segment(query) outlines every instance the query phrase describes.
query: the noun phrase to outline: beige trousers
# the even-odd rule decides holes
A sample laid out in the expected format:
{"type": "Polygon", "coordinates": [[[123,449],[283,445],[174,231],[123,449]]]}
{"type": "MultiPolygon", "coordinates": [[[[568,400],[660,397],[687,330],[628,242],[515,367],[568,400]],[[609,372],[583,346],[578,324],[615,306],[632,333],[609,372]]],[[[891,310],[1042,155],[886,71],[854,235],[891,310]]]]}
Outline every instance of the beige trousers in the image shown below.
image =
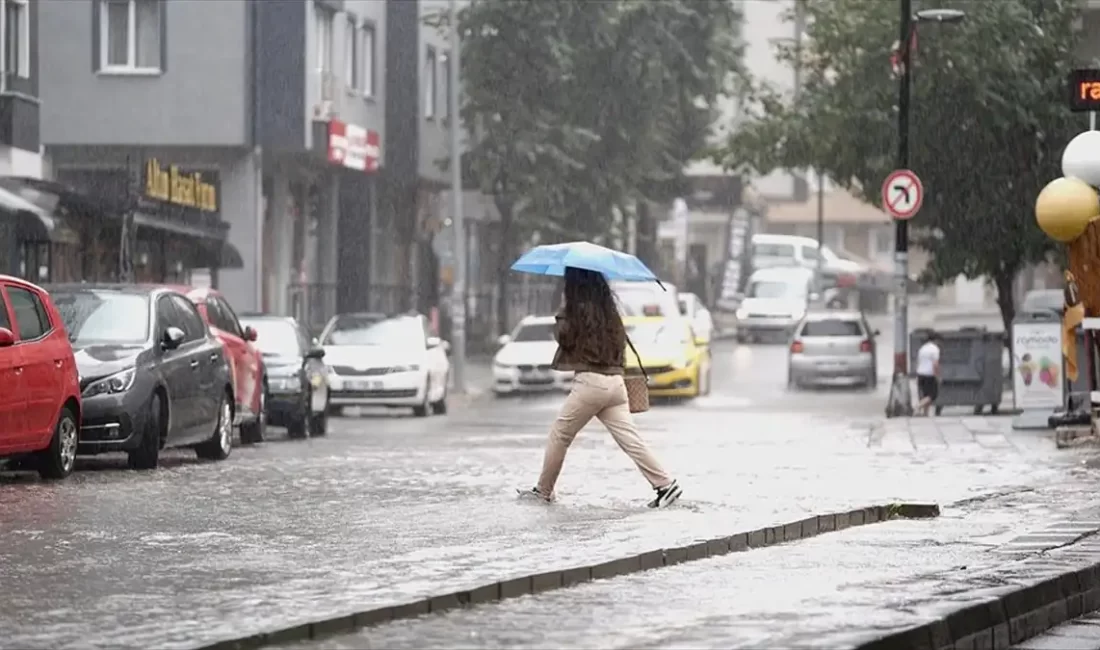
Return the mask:
{"type": "Polygon", "coordinates": [[[627,393],[622,376],[582,372],[575,375],[572,388],[551,428],[542,471],[537,486],[542,495],[552,495],[568,449],[578,432],[595,416],[604,425],[620,448],[630,457],[644,476],[654,488],[663,487],[673,482],[639,435],[629,410],[627,393]]]}

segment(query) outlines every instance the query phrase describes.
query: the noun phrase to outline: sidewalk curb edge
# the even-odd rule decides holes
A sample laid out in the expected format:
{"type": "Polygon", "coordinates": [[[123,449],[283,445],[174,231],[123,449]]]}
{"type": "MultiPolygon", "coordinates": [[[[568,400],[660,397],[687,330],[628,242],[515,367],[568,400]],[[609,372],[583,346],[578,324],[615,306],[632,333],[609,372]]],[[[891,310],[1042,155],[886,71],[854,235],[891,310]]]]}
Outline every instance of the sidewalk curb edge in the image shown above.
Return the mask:
{"type": "Polygon", "coordinates": [[[791,522],[696,542],[685,546],[658,549],[594,564],[516,577],[465,590],[424,598],[408,603],[379,607],[239,638],[225,640],[199,646],[194,650],[250,650],[279,644],[321,639],[392,621],[474,605],[486,604],[573,586],[581,583],[620,576],[732,553],[753,550],[804,539],[853,527],[899,519],[924,519],[940,516],[940,506],[930,503],[891,503],[860,508],[844,512],[813,516],[791,522]]]}
{"type": "Polygon", "coordinates": [[[972,650],[1009,648],[1041,634],[1063,623],[1100,609],[1100,561],[1076,570],[1059,573],[984,601],[953,611],[920,625],[899,631],[858,645],[852,650],[972,650]]]}

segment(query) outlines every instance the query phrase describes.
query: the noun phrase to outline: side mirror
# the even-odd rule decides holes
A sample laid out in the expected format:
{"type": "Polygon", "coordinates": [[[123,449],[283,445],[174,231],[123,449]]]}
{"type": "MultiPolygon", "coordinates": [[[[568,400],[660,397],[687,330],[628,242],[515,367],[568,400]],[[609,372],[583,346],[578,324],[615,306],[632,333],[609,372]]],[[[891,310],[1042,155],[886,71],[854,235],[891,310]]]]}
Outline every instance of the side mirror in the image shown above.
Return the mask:
{"type": "Polygon", "coordinates": [[[316,346],[308,350],[305,356],[306,359],[323,359],[326,353],[322,347],[316,346]]]}
{"type": "Polygon", "coordinates": [[[497,338],[497,342],[498,346],[502,347],[506,345],[511,342],[512,338],[509,334],[502,334],[497,338]]]}
{"type": "Polygon", "coordinates": [[[243,336],[244,340],[251,342],[256,341],[258,337],[258,333],[254,328],[250,326],[246,326],[244,329],[243,336]]]}
{"type": "Polygon", "coordinates": [[[162,348],[165,350],[176,350],[183,342],[186,334],[178,327],[171,326],[166,329],[162,338],[162,348]]]}
{"type": "Polygon", "coordinates": [[[442,340],[436,336],[429,336],[426,340],[426,347],[429,349],[433,349],[440,346],[442,344],[442,340]]]}
{"type": "Polygon", "coordinates": [[[10,329],[0,328],[0,348],[13,346],[15,343],[14,333],[10,329]]]}

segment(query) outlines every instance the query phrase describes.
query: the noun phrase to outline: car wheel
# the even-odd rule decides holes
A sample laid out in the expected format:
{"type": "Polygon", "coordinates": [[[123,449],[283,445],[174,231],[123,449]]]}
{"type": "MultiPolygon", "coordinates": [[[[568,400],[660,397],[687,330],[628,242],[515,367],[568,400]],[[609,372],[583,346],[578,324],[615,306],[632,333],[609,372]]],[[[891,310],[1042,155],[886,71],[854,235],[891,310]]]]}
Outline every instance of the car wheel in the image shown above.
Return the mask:
{"type": "Polygon", "coordinates": [[[305,413],[292,415],[287,422],[287,427],[288,437],[292,439],[302,439],[307,437],[307,415],[305,413]]]}
{"type": "Polygon", "coordinates": [[[232,399],[228,392],[222,395],[218,409],[218,416],[214,431],[211,438],[195,447],[196,454],[200,458],[208,460],[224,460],[229,457],[232,449],[233,425],[233,416],[232,399]]]}
{"type": "Polygon", "coordinates": [[[249,445],[263,442],[266,434],[266,421],[265,414],[267,390],[267,385],[265,381],[261,392],[259,409],[255,419],[240,425],[240,433],[241,443],[245,445],[249,445]]]}
{"type": "Polygon", "coordinates": [[[413,415],[417,417],[427,417],[431,412],[430,395],[431,385],[430,376],[426,383],[423,401],[422,405],[414,406],[413,409],[413,415]]]}
{"type": "Polygon", "coordinates": [[[41,477],[47,479],[64,479],[72,472],[75,463],[79,435],[76,419],[71,411],[67,408],[62,408],[49,447],[40,453],[38,471],[41,477]]]}
{"type": "Polygon", "coordinates": [[[943,408],[942,406],[936,406],[934,410],[936,416],[938,416],[942,414],[943,408]]]}
{"type": "Polygon", "coordinates": [[[327,417],[325,413],[314,413],[309,416],[308,423],[309,435],[312,437],[324,437],[327,433],[327,417]]]}
{"type": "Polygon", "coordinates": [[[447,403],[448,389],[450,378],[449,372],[446,376],[444,385],[443,394],[439,400],[431,404],[431,409],[434,414],[442,415],[447,413],[448,407],[447,403]]]}
{"type": "Polygon", "coordinates": [[[163,416],[162,398],[159,392],[154,392],[147,405],[144,420],[144,427],[138,447],[128,452],[128,468],[135,470],[145,470],[154,469],[158,466],[162,435],[167,422],[163,416]]]}

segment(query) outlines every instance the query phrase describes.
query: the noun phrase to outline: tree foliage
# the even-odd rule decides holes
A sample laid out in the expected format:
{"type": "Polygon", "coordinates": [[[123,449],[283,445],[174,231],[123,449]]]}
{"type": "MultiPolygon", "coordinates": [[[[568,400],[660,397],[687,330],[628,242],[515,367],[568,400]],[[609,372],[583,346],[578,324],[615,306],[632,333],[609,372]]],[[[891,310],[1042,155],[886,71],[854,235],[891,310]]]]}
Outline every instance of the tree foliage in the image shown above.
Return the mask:
{"type": "Polygon", "coordinates": [[[714,108],[719,95],[737,87],[740,52],[737,35],[739,14],[734,3],[708,0],[555,0],[547,3],[524,0],[474,0],[459,14],[463,99],[460,118],[473,135],[464,163],[484,193],[492,195],[503,218],[503,256],[537,230],[543,241],[589,240],[609,233],[614,212],[640,201],[668,201],[682,189],[684,164],[702,150],[716,116],[714,108]]]}
{"type": "Polygon", "coordinates": [[[475,133],[467,161],[484,190],[511,203],[519,223],[564,237],[591,236],[606,232],[612,208],[640,198],[663,200],[676,189],[685,164],[700,150],[714,118],[714,101],[728,86],[739,59],[736,38],[737,13],[732,3],[691,0],[648,2],[641,0],[527,2],[523,0],[475,0],[459,16],[462,35],[463,122],[475,133]]]}
{"type": "MultiPolygon", "coordinates": [[[[1034,225],[1033,202],[1044,184],[1060,175],[1060,151],[1080,128],[1064,103],[1066,76],[1075,63],[1077,3],[1073,0],[948,0],[938,6],[965,10],[965,20],[950,25],[920,22],[912,66],[910,166],[921,177],[927,194],[921,211],[912,223],[914,241],[932,254],[924,281],[941,284],[961,274],[970,278],[987,277],[996,285],[1003,318],[1013,318],[1012,282],[1020,268],[1045,259],[1056,245],[1034,225]]],[[[763,173],[778,168],[816,168],[870,203],[880,205],[880,184],[896,165],[898,81],[891,71],[890,57],[899,35],[898,3],[879,0],[804,0],[807,39],[799,52],[786,45],[779,55],[802,68],[804,83],[796,102],[768,87],[758,87],[752,117],[734,133],[719,155],[727,165],[748,167],[763,173]]]]}

